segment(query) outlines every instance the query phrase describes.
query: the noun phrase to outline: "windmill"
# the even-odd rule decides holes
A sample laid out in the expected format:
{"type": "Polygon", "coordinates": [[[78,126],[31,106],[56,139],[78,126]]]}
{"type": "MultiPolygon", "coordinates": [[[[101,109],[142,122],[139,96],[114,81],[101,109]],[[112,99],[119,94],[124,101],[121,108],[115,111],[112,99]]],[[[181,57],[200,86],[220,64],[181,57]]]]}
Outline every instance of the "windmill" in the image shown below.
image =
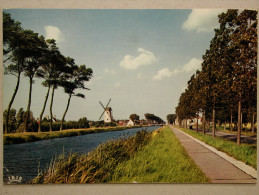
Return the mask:
{"type": "Polygon", "coordinates": [[[107,123],[112,122],[113,120],[112,114],[112,110],[111,107],[108,107],[109,103],[110,103],[111,99],[110,99],[105,108],[102,103],[99,101],[99,102],[104,110],[99,119],[100,120],[104,114],[104,122],[107,123]]]}

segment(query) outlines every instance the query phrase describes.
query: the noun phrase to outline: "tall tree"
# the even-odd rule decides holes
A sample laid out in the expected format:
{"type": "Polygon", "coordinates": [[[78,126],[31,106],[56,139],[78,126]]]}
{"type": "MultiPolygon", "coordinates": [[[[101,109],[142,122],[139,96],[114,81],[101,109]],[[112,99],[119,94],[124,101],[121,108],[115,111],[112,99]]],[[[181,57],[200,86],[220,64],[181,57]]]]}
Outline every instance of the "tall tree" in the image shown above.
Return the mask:
{"type": "Polygon", "coordinates": [[[91,68],[86,68],[85,64],[78,67],[77,66],[73,66],[74,62],[75,61],[70,58],[68,58],[69,62],[67,63],[71,64],[71,70],[70,74],[64,74],[64,79],[63,77],[61,81],[61,85],[64,89],[65,93],[67,93],[69,96],[66,108],[62,118],[61,123],[60,130],[64,129],[63,128],[63,123],[69,107],[72,95],[73,96],[75,96],[83,98],[85,97],[83,94],[79,93],[75,93],[75,90],[78,89],[85,89],[89,90],[89,89],[85,87],[85,82],[90,80],[92,76],[93,72],[91,68]]]}
{"type": "Polygon", "coordinates": [[[24,75],[28,77],[29,79],[29,95],[27,109],[26,115],[27,114],[25,121],[24,132],[26,132],[28,127],[28,123],[30,110],[31,102],[32,89],[33,79],[36,74],[36,73],[40,66],[43,66],[44,62],[44,54],[46,51],[47,46],[45,42],[44,37],[40,36],[39,38],[38,33],[34,33],[34,32],[30,30],[26,30],[24,33],[26,34],[26,43],[24,52],[25,58],[26,56],[25,61],[24,65],[25,65],[24,71],[24,75]]]}
{"type": "Polygon", "coordinates": [[[51,64],[51,75],[47,81],[50,86],[51,87],[52,87],[51,93],[50,112],[50,131],[54,130],[53,129],[52,125],[53,119],[53,113],[52,111],[54,99],[55,90],[60,86],[61,80],[61,78],[66,78],[62,75],[70,73],[71,70],[68,64],[67,63],[67,58],[65,57],[59,52],[55,53],[55,52],[50,56],[54,59],[53,60],[50,64],[51,64]]]}
{"type": "Polygon", "coordinates": [[[11,108],[19,88],[20,81],[20,77],[23,70],[23,66],[24,58],[22,50],[22,48],[24,41],[23,30],[21,27],[19,22],[16,22],[12,19],[10,14],[4,12],[3,15],[3,46],[4,62],[5,74],[9,74],[13,75],[18,78],[17,79],[16,85],[12,96],[7,109],[5,125],[5,133],[7,133],[9,128],[9,116],[11,108]]]}
{"type": "MultiPolygon", "coordinates": [[[[52,86],[56,85],[51,82],[56,79],[56,71],[58,72],[62,71],[63,66],[64,68],[64,63],[65,59],[61,54],[58,48],[54,39],[49,39],[45,41],[48,47],[45,53],[44,54],[44,65],[40,67],[40,68],[37,73],[39,75],[43,78],[46,79],[42,82],[42,86],[47,87],[47,91],[43,105],[42,111],[41,111],[39,119],[39,123],[38,132],[41,132],[41,123],[43,115],[44,114],[49,95],[51,86],[52,86]]],[[[54,97],[54,92],[53,95],[54,97]]]]}
{"type": "Polygon", "coordinates": [[[230,40],[227,46],[227,51],[228,55],[231,60],[228,61],[228,66],[224,67],[231,67],[232,71],[229,73],[231,78],[230,87],[238,109],[238,123],[237,144],[241,144],[241,132],[242,124],[241,119],[242,107],[244,108],[246,102],[253,102],[251,99],[252,96],[256,96],[257,80],[257,22],[256,18],[257,14],[257,11],[251,10],[245,10],[241,12],[237,10],[228,10],[226,14],[222,14],[219,16],[220,20],[221,28],[222,29],[229,34],[230,40]]]}

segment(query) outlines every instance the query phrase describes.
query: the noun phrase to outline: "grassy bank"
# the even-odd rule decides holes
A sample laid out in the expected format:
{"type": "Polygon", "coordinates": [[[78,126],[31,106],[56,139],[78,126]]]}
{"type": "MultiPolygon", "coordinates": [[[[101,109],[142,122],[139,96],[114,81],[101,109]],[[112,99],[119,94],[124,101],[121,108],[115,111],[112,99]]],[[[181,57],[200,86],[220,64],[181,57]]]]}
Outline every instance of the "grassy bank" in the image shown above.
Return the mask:
{"type": "Polygon", "coordinates": [[[257,167],[257,151],[256,144],[252,145],[250,144],[245,144],[237,145],[236,142],[230,141],[227,140],[219,137],[212,138],[212,136],[210,135],[204,135],[201,133],[191,130],[183,128],[177,128],[200,140],[211,146],[212,146],[219,150],[224,152],[238,160],[242,161],[256,169],[257,167]]]}
{"type": "Polygon", "coordinates": [[[187,183],[200,183],[209,182],[209,180],[189,157],[176,138],[173,133],[168,127],[165,127],[148,134],[146,131],[140,131],[133,137],[125,139],[121,139],[103,144],[93,151],[86,155],[71,154],[68,156],[61,155],[55,161],[51,163],[48,169],[43,173],[41,173],[33,180],[29,183],[132,183],[133,181],[142,182],[164,182],[187,183]]]}
{"type": "Polygon", "coordinates": [[[131,183],[135,181],[139,183],[161,182],[166,183],[206,183],[210,181],[205,175],[196,165],[181,145],[169,127],[164,127],[144,148],[134,156],[131,157],[130,160],[124,162],[118,165],[115,170],[111,182],[116,183],[131,183]]]}
{"type": "Polygon", "coordinates": [[[5,135],[3,135],[3,141],[5,145],[16,144],[30,142],[38,141],[43,140],[52,139],[56,138],[69,137],[94,133],[104,132],[113,131],[125,130],[125,129],[141,127],[142,126],[128,127],[120,126],[118,127],[105,127],[97,128],[77,129],[72,129],[60,131],[44,132],[36,133],[38,132],[36,132],[14,133],[5,135]]]}
{"type": "Polygon", "coordinates": [[[82,155],[79,155],[75,153],[68,156],[61,155],[57,159],[52,162],[47,170],[43,173],[41,173],[33,180],[29,183],[105,183],[111,180],[115,167],[120,163],[127,160],[143,147],[151,138],[152,133],[143,130],[138,132],[135,136],[125,139],[120,139],[116,141],[111,141],[107,143],[101,145],[90,153],[82,155]]]}

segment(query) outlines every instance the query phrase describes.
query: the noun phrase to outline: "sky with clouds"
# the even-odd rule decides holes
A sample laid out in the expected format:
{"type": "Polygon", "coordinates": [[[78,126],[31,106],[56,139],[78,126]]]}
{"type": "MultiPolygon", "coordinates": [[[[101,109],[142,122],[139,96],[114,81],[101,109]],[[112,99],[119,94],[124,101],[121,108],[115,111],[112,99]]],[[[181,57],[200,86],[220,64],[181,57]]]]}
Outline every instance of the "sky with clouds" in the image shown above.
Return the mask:
{"type": "MultiPolygon", "coordinates": [[[[202,56],[209,47],[210,41],[214,35],[214,28],[218,28],[218,20],[217,15],[225,10],[202,9],[188,10],[68,10],[42,10],[10,9],[4,11],[10,13],[15,21],[20,21],[23,28],[32,30],[47,38],[54,38],[63,55],[74,58],[77,65],[83,64],[93,69],[93,78],[85,84],[91,91],[77,91],[85,94],[85,99],[73,97],[66,118],[68,120],[77,120],[82,117],[86,117],[90,120],[98,120],[103,110],[98,101],[106,104],[111,97],[110,105],[113,110],[114,119],[128,119],[130,114],[136,113],[143,119],[145,113],[152,113],[166,120],[166,115],[174,113],[180,96],[186,87],[190,76],[200,69],[202,61],[202,56]]],[[[32,110],[35,118],[39,117],[47,90],[41,84],[42,80],[36,79],[32,91],[32,110]]],[[[13,105],[14,109],[26,108],[28,99],[29,83],[28,79],[23,76],[18,93],[13,105]]],[[[63,89],[58,89],[55,94],[53,111],[57,118],[61,118],[66,106],[68,95],[63,93],[63,89]]],[[[14,89],[16,81],[14,76],[4,74],[4,109],[6,109],[14,89]]],[[[44,115],[49,115],[49,101],[44,115]]]]}

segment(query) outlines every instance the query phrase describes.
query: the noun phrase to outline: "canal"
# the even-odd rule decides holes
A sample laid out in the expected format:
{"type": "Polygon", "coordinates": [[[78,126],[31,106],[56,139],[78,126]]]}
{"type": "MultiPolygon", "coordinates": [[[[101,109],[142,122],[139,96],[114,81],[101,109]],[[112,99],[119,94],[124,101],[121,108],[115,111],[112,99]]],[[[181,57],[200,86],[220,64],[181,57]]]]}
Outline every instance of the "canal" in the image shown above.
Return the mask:
{"type": "MultiPolygon", "coordinates": [[[[81,154],[86,153],[96,148],[99,144],[104,143],[110,140],[114,140],[119,138],[133,136],[137,132],[143,129],[143,128],[133,128],[128,130],[105,132],[101,133],[89,134],[79,136],[60,138],[39,141],[35,142],[31,142],[20,144],[4,145],[4,182],[7,182],[8,178],[12,176],[18,177],[22,177],[22,183],[25,183],[37,176],[39,171],[44,171],[48,167],[49,163],[59,155],[63,153],[65,154],[74,153],[76,152],[81,154]]],[[[148,131],[152,131],[159,128],[161,126],[151,126],[144,128],[148,131]]]]}

